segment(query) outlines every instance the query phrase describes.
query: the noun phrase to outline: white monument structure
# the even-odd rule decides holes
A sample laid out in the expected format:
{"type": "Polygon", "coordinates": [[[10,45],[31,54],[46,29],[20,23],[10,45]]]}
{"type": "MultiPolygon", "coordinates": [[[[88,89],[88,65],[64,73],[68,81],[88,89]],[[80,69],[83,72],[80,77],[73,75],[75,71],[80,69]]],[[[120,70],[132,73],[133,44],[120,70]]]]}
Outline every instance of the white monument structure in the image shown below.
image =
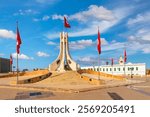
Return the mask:
{"type": "Polygon", "coordinates": [[[59,71],[61,72],[70,70],[75,71],[76,71],[80,68],[79,65],[80,64],[78,64],[74,61],[72,59],[69,52],[68,37],[68,33],[62,32],[60,34],[60,50],[59,54],[57,58],[53,63],[49,65],[49,70],[52,71],[59,71]]]}

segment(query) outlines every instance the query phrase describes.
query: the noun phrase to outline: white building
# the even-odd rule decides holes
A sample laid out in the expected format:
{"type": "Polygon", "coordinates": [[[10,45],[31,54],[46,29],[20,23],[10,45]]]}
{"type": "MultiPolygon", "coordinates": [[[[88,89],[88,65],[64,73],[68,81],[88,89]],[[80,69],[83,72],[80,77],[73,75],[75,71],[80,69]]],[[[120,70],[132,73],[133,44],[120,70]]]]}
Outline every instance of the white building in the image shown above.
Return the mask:
{"type": "Polygon", "coordinates": [[[125,75],[123,74],[128,75],[132,75],[130,74],[134,75],[138,75],[141,76],[146,75],[146,64],[144,63],[130,63],[124,64],[123,60],[122,62],[122,57],[120,57],[119,62],[119,64],[109,65],[101,65],[100,67],[96,66],[93,66],[81,67],[81,69],[88,69],[96,71],[99,71],[100,68],[100,71],[105,73],[117,75],[125,75]]]}

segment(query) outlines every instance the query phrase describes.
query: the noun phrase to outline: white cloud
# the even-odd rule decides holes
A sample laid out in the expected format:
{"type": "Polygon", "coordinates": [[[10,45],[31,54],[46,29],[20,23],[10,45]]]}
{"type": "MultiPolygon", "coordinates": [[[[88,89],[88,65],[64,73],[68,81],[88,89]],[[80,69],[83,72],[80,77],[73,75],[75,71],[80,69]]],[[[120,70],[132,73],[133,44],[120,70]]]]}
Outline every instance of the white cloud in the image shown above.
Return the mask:
{"type": "Polygon", "coordinates": [[[130,48],[128,48],[132,51],[136,52],[140,51],[145,54],[149,54],[150,52],[150,47],[149,49],[150,45],[150,44],[146,44],[146,43],[141,44],[141,43],[137,41],[136,43],[136,41],[130,42],[132,41],[127,42],[130,44],[130,48]],[[133,47],[133,45],[134,45],[134,46],[133,47]]]}
{"type": "Polygon", "coordinates": [[[54,14],[53,16],[52,14],[52,19],[54,20],[58,19],[63,20],[65,18],[61,15],[54,14]]]}
{"type": "Polygon", "coordinates": [[[137,51],[141,51],[146,54],[149,53],[150,53],[150,32],[149,34],[150,30],[150,22],[149,24],[150,18],[150,12],[143,12],[145,13],[137,14],[134,19],[133,17],[132,19],[130,18],[127,23],[127,25],[129,29],[130,34],[128,34],[128,40],[129,42],[127,43],[132,44],[131,46],[131,50],[137,51]]]}
{"type": "Polygon", "coordinates": [[[87,56],[88,57],[80,57],[78,60],[82,62],[94,62],[96,60],[91,57],[87,56]]]}
{"type": "MultiPolygon", "coordinates": [[[[149,54],[150,52],[150,47],[149,49],[150,45],[149,43],[141,43],[140,41],[136,40],[130,40],[127,42],[117,42],[117,41],[109,43],[108,45],[102,47],[102,53],[103,51],[107,52],[112,51],[113,53],[117,51],[122,50],[125,48],[127,49],[127,51],[128,55],[132,55],[140,51],[141,52],[147,54],[149,54]]],[[[118,55],[120,53],[119,51],[118,55]]]]}
{"type": "Polygon", "coordinates": [[[76,50],[79,49],[84,49],[85,47],[93,45],[94,42],[90,39],[89,40],[85,40],[71,41],[69,44],[69,48],[72,49],[76,50]]]}
{"type": "MultiPolygon", "coordinates": [[[[111,10],[108,9],[102,6],[92,5],[90,5],[87,10],[78,12],[69,16],[68,15],[68,20],[74,20],[79,22],[77,23],[81,24],[74,29],[73,25],[72,28],[73,32],[69,32],[69,36],[74,37],[78,36],[82,36],[93,35],[97,33],[97,29],[98,25],[100,28],[100,32],[103,32],[107,30],[118,23],[124,18],[128,16],[131,12],[128,11],[132,9],[130,7],[126,8],[119,8],[111,10]]],[[[59,15],[55,14],[56,15],[53,15],[52,19],[60,19],[62,20],[63,15],[59,15]]]]}
{"type": "Polygon", "coordinates": [[[114,16],[112,11],[107,9],[102,6],[92,5],[90,5],[88,9],[89,10],[79,12],[74,14],[70,16],[69,17],[70,20],[74,20],[75,19],[82,22],[88,22],[90,20],[94,20],[92,19],[97,20],[103,20],[108,21],[115,20],[115,16],[114,16]]]}
{"type": "Polygon", "coordinates": [[[34,18],[33,17],[33,21],[36,22],[40,21],[42,19],[34,18]]]}
{"type": "Polygon", "coordinates": [[[14,16],[21,15],[32,15],[40,13],[36,11],[31,9],[24,10],[20,9],[19,11],[13,14],[14,16]]]}
{"type": "Polygon", "coordinates": [[[49,32],[46,34],[45,35],[48,39],[53,40],[57,38],[59,38],[60,34],[60,32],[49,32]]]}
{"type": "Polygon", "coordinates": [[[50,16],[46,15],[41,18],[33,18],[34,23],[35,22],[42,21],[46,21],[50,19],[50,16]]]}
{"type": "Polygon", "coordinates": [[[141,25],[141,23],[145,23],[150,21],[150,12],[147,12],[143,14],[139,14],[135,17],[137,18],[133,18],[129,19],[129,21],[127,23],[128,26],[136,25],[140,23],[141,25]]]}
{"type": "Polygon", "coordinates": [[[88,8],[88,10],[82,11],[69,16],[65,15],[61,16],[63,15],[58,15],[56,14],[52,15],[52,19],[54,20],[58,19],[63,20],[63,16],[69,17],[68,18],[68,20],[77,20],[82,22],[86,22],[90,21],[94,19],[95,20],[101,20],[110,21],[115,19],[115,16],[114,16],[112,11],[107,9],[102,6],[92,5],[91,4],[88,8]]]}
{"type": "Polygon", "coordinates": [[[37,56],[42,57],[49,57],[49,54],[48,54],[44,52],[39,51],[38,53],[37,51],[37,56]]]}
{"type": "MultiPolygon", "coordinates": [[[[83,56],[85,57],[80,57],[76,60],[78,64],[79,63],[81,65],[86,66],[84,65],[89,66],[87,65],[91,66],[95,66],[98,65],[98,57],[88,56],[83,56]]],[[[103,65],[101,64],[106,64],[106,60],[102,60],[101,58],[101,63],[99,64],[103,65]]]]}
{"type": "Polygon", "coordinates": [[[17,38],[16,37],[16,35],[13,31],[4,29],[0,29],[0,38],[13,39],[17,38]]]}
{"type": "Polygon", "coordinates": [[[104,45],[108,45],[108,41],[104,38],[101,38],[101,44],[104,45]]]}
{"type": "Polygon", "coordinates": [[[129,41],[139,41],[141,43],[150,43],[150,32],[149,34],[150,30],[150,27],[149,29],[143,28],[145,29],[141,29],[137,30],[135,34],[129,36],[129,41]]]}
{"type": "Polygon", "coordinates": [[[43,21],[47,21],[50,17],[51,16],[45,15],[42,19],[43,21]]]}
{"type": "MultiPolygon", "coordinates": [[[[31,60],[35,59],[32,57],[30,57],[24,54],[18,54],[18,59],[31,60]]],[[[13,53],[12,56],[13,58],[17,59],[17,53],[13,53]]]]}
{"type": "Polygon", "coordinates": [[[51,45],[57,45],[57,44],[51,41],[50,41],[46,44],[51,45]]]}
{"type": "Polygon", "coordinates": [[[130,50],[135,52],[140,51],[143,53],[147,54],[150,53],[150,43],[149,42],[145,43],[147,42],[142,42],[142,40],[138,40],[134,39],[136,40],[129,40],[128,45],[128,46],[130,50]]]}
{"type": "Polygon", "coordinates": [[[0,56],[4,56],[4,54],[2,53],[0,53],[0,56]]]}
{"type": "Polygon", "coordinates": [[[117,42],[113,43],[110,43],[104,46],[103,45],[102,51],[109,51],[121,49],[125,47],[125,43],[123,42],[117,42]]]}
{"type": "Polygon", "coordinates": [[[96,59],[97,61],[98,59],[93,57],[87,56],[85,57],[80,57],[76,60],[78,64],[79,63],[81,65],[92,65],[96,63],[96,59]]]}
{"type": "MultiPolygon", "coordinates": [[[[69,48],[75,50],[83,49],[90,46],[96,46],[97,41],[98,40],[94,41],[90,39],[85,39],[87,40],[83,39],[81,40],[75,41],[71,41],[69,44],[69,48]]],[[[103,38],[101,38],[101,41],[102,45],[105,45],[109,43],[103,38]]]]}
{"type": "Polygon", "coordinates": [[[143,53],[148,54],[150,54],[150,48],[149,47],[150,45],[146,45],[148,46],[144,46],[143,50],[142,48],[143,52],[143,53]]]}

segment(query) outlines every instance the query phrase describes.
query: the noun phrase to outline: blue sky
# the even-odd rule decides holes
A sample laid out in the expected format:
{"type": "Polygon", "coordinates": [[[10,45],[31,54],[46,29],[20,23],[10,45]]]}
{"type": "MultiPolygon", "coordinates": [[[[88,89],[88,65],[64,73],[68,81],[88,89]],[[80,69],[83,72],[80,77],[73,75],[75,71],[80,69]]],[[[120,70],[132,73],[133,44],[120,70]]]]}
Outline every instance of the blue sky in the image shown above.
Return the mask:
{"type": "Polygon", "coordinates": [[[70,50],[72,58],[82,66],[92,65],[97,63],[98,54],[96,46],[97,34],[97,27],[99,26],[101,35],[102,45],[101,64],[104,64],[107,60],[111,58],[115,58],[115,64],[118,58],[123,55],[124,48],[128,49],[127,50],[127,61],[134,63],[146,63],[148,69],[150,68],[150,64],[149,60],[150,56],[150,10],[150,0],[6,0],[0,0],[0,56],[5,58],[9,58],[10,54],[12,53],[14,60],[14,66],[16,66],[16,52],[15,54],[16,46],[15,34],[16,32],[16,21],[19,21],[19,28],[22,40],[22,43],[20,51],[21,53],[19,57],[20,58],[19,63],[20,69],[24,69],[43,68],[47,67],[51,62],[57,58],[59,51],[59,34],[62,30],[69,32],[69,42],[70,50]],[[64,14],[66,16],[71,26],[71,29],[63,29],[63,18],[64,14]]]}

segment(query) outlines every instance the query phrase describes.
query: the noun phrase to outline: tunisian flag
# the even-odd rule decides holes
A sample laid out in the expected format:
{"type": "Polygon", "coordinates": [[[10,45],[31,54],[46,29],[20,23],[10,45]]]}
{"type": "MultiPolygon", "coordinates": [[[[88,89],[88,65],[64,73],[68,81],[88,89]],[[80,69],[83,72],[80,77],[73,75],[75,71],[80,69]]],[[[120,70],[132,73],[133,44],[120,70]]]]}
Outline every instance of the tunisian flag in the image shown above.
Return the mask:
{"type": "Polygon", "coordinates": [[[65,16],[64,19],[64,27],[68,28],[72,28],[71,27],[66,18],[65,16]]]}
{"type": "Polygon", "coordinates": [[[98,30],[98,34],[97,45],[97,49],[99,54],[101,54],[101,42],[99,28],[98,30]]]}
{"type": "Polygon", "coordinates": [[[18,26],[17,27],[17,31],[16,40],[17,42],[16,49],[18,55],[20,52],[20,46],[22,42],[21,43],[21,39],[18,26]]]}
{"type": "Polygon", "coordinates": [[[126,48],[124,51],[124,62],[128,61],[127,60],[126,48]]]}
{"type": "Polygon", "coordinates": [[[13,63],[13,59],[11,54],[10,56],[10,63],[12,66],[13,63]]]}

